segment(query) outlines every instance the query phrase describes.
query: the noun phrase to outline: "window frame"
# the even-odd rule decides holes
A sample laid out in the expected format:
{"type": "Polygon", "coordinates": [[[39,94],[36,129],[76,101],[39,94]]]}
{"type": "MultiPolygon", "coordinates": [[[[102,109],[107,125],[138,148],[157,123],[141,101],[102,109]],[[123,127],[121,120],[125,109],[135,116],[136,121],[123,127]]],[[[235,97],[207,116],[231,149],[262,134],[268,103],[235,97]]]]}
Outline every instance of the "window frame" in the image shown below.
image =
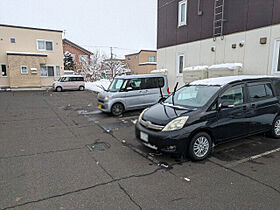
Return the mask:
{"type": "Polygon", "coordinates": [[[47,73],[48,71],[48,67],[53,67],[53,76],[49,76],[49,73],[47,77],[55,77],[55,66],[53,65],[46,65],[47,69],[47,73]]]}
{"type": "Polygon", "coordinates": [[[181,54],[178,54],[177,57],[177,76],[182,76],[183,75],[183,71],[185,67],[185,56],[182,52],[181,54]],[[183,57],[183,62],[182,73],[180,73],[180,57],[183,57]]]}
{"type": "Polygon", "coordinates": [[[40,67],[40,77],[46,78],[51,77],[56,77],[56,71],[55,73],[56,66],[55,65],[51,65],[41,64],[40,67]],[[47,76],[42,76],[41,73],[41,66],[45,66],[46,68],[47,76]],[[49,76],[48,73],[48,67],[53,67],[54,71],[54,75],[53,76],[49,76]]]}
{"type": "Polygon", "coordinates": [[[243,102],[239,104],[234,104],[235,108],[237,105],[237,107],[241,105],[243,105],[247,103],[247,91],[249,91],[245,89],[245,84],[241,83],[243,84],[236,84],[227,88],[220,93],[218,99],[218,104],[220,105],[222,102],[222,97],[225,93],[234,89],[237,87],[241,87],[243,95],[243,102]]]}
{"type": "Polygon", "coordinates": [[[24,65],[21,65],[20,68],[21,74],[24,75],[28,75],[29,73],[28,66],[24,65]],[[27,72],[25,73],[22,71],[24,66],[25,67],[26,67],[27,72]]]}
{"type": "Polygon", "coordinates": [[[260,101],[271,98],[275,97],[276,94],[275,93],[272,82],[268,81],[263,81],[259,82],[248,82],[246,85],[247,96],[247,100],[251,103],[257,102],[260,101]],[[264,85],[262,86],[269,85],[270,85],[272,92],[272,96],[268,96],[266,91],[265,89],[266,95],[265,97],[258,98],[254,100],[251,99],[250,94],[249,87],[253,86],[257,86],[259,85],[264,85]]]}
{"type": "Polygon", "coordinates": [[[84,62],[80,59],[83,57],[86,57],[87,58],[86,63],[87,64],[89,64],[89,56],[87,55],[79,55],[79,61],[80,63],[84,62]]]}
{"type": "Polygon", "coordinates": [[[149,62],[155,62],[155,56],[149,56],[149,62]],[[154,59],[151,59],[152,58],[154,59]]]}
{"type": "Polygon", "coordinates": [[[54,51],[54,47],[53,40],[48,40],[38,39],[36,40],[37,50],[40,51],[46,51],[50,52],[54,51]],[[46,42],[51,42],[52,44],[52,50],[47,50],[46,47],[46,42]],[[39,41],[43,41],[44,43],[44,49],[39,49],[39,43],[38,45],[39,41]]]}
{"type": "Polygon", "coordinates": [[[0,64],[1,70],[1,75],[0,76],[4,78],[8,77],[7,69],[7,65],[5,64],[0,64]],[[5,66],[6,71],[6,75],[4,77],[3,74],[3,66],[5,66]]]}
{"type": "Polygon", "coordinates": [[[61,77],[61,75],[60,66],[56,66],[55,73],[56,77],[61,77]],[[60,71],[58,71],[58,70],[59,70],[60,71]],[[58,73],[59,72],[59,75],[58,73]]]}
{"type": "Polygon", "coordinates": [[[188,7],[188,2],[187,0],[183,0],[179,2],[178,5],[178,28],[183,26],[187,25],[187,17],[188,11],[187,13],[188,7]],[[185,15],[184,13],[185,18],[183,22],[181,19],[182,15],[182,9],[181,9],[183,4],[185,4],[185,15]]]}
{"type": "Polygon", "coordinates": [[[275,40],[275,45],[274,49],[273,58],[272,73],[276,74],[280,74],[280,70],[278,72],[278,66],[279,68],[280,69],[280,40],[275,40]]]}
{"type": "Polygon", "coordinates": [[[12,37],[10,39],[10,43],[13,44],[17,43],[16,42],[16,38],[12,37]],[[11,41],[14,40],[14,42],[11,41]]]}

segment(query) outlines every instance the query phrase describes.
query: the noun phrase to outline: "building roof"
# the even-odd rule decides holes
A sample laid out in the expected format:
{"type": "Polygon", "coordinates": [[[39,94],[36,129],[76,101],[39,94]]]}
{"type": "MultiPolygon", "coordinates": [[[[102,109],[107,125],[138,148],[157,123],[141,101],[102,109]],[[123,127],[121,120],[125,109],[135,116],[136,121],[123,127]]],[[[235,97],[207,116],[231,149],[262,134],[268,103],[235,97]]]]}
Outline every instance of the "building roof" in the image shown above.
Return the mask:
{"type": "Polygon", "coordinates": [[[280,77],[263,75],[241,75],[239,76],[230,76],[224,77],[212,78],[200,80],[195,81],[190,83],[190,85],[199,85],[216,86],[224,86],[231,83],[236,82],[247,80],[265,79],[276,78],[280,78],[280,77]]]}
{"type": "Polygon", "coordinates": [[[49,54],[41,53],[26,52],[18,52],[10,51],[6,51],[6,54],[9,55],[16,55],[31,56],[38,56],[47,57],[48,55],[49,54]]]}
{"type": "Polygon", "coordinates": [[[58,32],[62,33],[64,31],[60,30],[49,29],[39,28],[32,27],[20,26],[12,25],[4,24],[0,24],[0,26],[5,27],[18,28],[25,29],[36,30],[47,31],[54,32],[58,32]]]}
{"type": "Polygon", "coordinates": [[[65,42],[74,47],[77,48],[82,51],[88,54],[92,55],[93,53],[78,45],[67,39],[63,39],[63,42],[65,42]]]}
{"type": "Polygon", "coordinates": [[[157,52],[157,50],[141,50],[138,52],[134,53],[125,55],[125,57],[133,55],[140,54],[142,52],[157,52]]]}

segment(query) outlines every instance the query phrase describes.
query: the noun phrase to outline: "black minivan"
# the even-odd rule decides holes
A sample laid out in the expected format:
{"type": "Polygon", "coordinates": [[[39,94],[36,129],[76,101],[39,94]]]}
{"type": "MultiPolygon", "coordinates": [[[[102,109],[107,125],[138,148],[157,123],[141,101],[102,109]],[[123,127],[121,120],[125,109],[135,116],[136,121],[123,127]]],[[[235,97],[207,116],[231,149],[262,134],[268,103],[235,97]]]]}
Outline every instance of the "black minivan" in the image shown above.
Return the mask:
{"type": "Polygon", "coordinates": [[[234,76],[206,79],[193,82],[179,89],[164,101],[149,108],[144,110],[139,117],[136,127],[136,135],[138,140],[147,147],[164,152],[173,153],[181,155],[187,154],[192,160],[203,160],[210,154],[214,145],[228,141],[260,133],[266,132],[271,136],[275,138],[280,138],[280,77],[266,76],[247,76],[234,76]]]}

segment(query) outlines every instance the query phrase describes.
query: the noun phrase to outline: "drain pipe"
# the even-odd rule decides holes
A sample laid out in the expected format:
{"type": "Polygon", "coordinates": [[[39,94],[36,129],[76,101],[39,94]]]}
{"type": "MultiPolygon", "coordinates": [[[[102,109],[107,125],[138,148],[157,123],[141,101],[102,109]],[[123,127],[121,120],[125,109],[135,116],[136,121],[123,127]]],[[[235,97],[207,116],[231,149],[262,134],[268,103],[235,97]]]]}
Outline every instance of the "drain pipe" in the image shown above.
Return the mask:
{"type": "Polygon", "coordinates": [[[202,0],[198,0],[198,16],[202,16],[203,15],[203,11],[200,9],[201,1],[202,0]]]}

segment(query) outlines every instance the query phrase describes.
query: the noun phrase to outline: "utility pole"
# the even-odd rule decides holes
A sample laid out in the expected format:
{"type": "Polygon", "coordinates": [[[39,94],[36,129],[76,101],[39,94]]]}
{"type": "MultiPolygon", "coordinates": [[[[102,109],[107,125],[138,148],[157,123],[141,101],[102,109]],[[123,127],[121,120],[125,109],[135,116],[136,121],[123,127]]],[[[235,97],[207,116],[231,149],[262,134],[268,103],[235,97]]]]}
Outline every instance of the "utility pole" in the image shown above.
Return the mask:
{"type": "Polygon", "coordinates": [[[111,61],[113,58],[113,49],[114,48],[110,47],[111,55],[111,61]]]}

